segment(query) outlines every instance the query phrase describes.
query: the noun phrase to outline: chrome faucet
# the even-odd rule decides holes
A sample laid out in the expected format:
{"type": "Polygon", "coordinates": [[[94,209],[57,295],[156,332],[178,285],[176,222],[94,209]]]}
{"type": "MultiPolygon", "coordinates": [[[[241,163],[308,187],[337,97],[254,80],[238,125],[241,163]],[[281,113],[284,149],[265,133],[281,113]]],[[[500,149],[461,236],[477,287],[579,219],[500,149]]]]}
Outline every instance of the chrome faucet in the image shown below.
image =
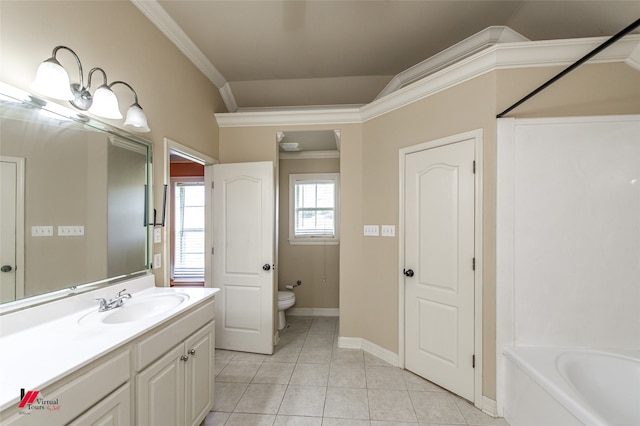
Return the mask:
{"type": "Polygon", "coordinates": [[[99,308],[99,312],[102,312],[114,309],[123,305],[124,301],[129,299],[132,297],[130,293],[123,293],[127,290],[123,288],[117,295],[116,297],[108,301],[104,298],[100,298],[94,299],[100,302],[99,308]]]}

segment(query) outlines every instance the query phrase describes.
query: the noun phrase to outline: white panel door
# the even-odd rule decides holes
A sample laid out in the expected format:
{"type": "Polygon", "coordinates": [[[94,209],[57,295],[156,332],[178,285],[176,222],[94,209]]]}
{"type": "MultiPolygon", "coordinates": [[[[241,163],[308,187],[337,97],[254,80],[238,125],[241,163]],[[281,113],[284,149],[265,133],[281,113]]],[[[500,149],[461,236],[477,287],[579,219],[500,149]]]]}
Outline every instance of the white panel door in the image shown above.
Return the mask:
{"type": "Polygon", "coordinates": [[[473,167],[475,143],[473,139],[408,154],[405,160],[405,363],[406,368],[469,400],[474,401],[474,373],[472,363],[474,351],[474,180],[473,167]]]}
{"type": "Polygon", "coordinates": [[[274,274],[273,270],[275,227],[274,169],[273,162],[214,164],[214,237],[213,286],[222,290],[216,297],[216,348],[268,354],[273,353],[274,274]]]}
{"type": "Polygon", "coordinates": [[[23,210],[24,200],[24,158],[2,156],[0,160],[0,264],[0,303],[11,301],[24,296],[23,280],[24,274],[22,266],[24,255],[24,242],[23,238],[24,228],[23,210]]]}

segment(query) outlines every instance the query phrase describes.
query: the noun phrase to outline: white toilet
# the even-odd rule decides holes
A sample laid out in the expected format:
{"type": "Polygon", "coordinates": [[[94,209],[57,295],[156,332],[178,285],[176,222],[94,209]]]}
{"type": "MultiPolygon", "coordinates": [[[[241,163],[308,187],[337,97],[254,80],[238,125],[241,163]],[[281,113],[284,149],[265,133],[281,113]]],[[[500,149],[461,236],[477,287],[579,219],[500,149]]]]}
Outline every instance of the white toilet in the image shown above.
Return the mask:
{"type": "Polygon", "coordinates": [[[283,330],[286,325],[285,310],[291,307],[295,304],[295,293],[292,291],[278,291],[278,330],[283,330]]]}

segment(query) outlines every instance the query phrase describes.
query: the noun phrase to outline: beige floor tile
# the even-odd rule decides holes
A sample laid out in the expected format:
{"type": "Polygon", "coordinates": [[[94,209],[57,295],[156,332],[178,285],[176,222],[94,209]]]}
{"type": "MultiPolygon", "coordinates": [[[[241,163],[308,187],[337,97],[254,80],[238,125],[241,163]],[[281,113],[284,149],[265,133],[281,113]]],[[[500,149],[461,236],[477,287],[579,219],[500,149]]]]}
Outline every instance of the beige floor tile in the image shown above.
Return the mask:
{"type": "Polygon", "coordinates": [[[331,360],[332,351],[332,347],[303,347],[297,362],[304,363],[312,363],[329,364],[331,360]]]}
{"type": "Polygon", "coordinates": [[[215,382],[215,398],[213,408],[214,411],[229,412],[233,412],[237,404],[249,385],[244,383],[215,382]]]}
{"type": "Polygon", "coordinates": [[[233,412],[260,414],[277,414],[287,387],[286,385],[270,384],[250,384],[238,403],[233,412]]]}
{"type": "Polygon", "coordinates": [[[397,421],[404,422],[417,422],[417,418],[408,392],[399,390],[383,390],[369,389],[368,394],[370,410],[370,416],[371,420],[397,421]]]}
{"type": "Polygon", "coordinates": [[[220,426],[224,425],[227,421],[231,413],[225,412],[215,412],[211,411],[213,412],[209,412],[205,419],[200,426],[220,426]]]}
{"type": "Polygon", "coordinates": [[[277,384],[288,384],[295,367],[295,363],[264,362],[258,370],[252,380],[252,383],[277,384]]]}
{"type": "Polygon", "coordinates": [[[380,366],[390,367],[394,367],[394,366],[387,362],[373,355],[366,352],[364,352],[364,359],[365,365],[380,366]]]}
{"type": "Polygon", "coordinates": [[[232,413],[229,418],[225,424],[225,426],[272,426],[275,420],[275,415],[250,414],[236,413],[232,413]]]}
{"type": "Polygon", "coordinates": [[[360,419],[369,420],[369,409],[367,389],[339,388],[328,387],[327,390],[324,412],[324,417],[342,418],[349,419],[360,419]]]}
{"type": "Polygon", "coordinates": [[[365,369],[367,385],[368,389],[406,390],[407,390],[407,386],[403,377],[402,372],[399,368],[393,367],[371,366],[366,366],[365,369]]]}
{"type": "Polygon", "coordinates": [[[322,426],[370,426],[371,424],[370,420],[352,419],[328,418],[323,418],[322,426]]]}
{"type": "Polygon", "coordinates": [[[316,386],[327,386],[328,382],[330,364],[313,364],[297,363],[289,383],[291,385],[316,386]]]}
{"type": "Polygon", "coordinates": [[[333,350],[331,362],[337,364],[362,365],[364,365],[364,352],[360,349],[343,349],[337,348],[333,350]]]}
{"type": "Polygon", "coordinates": [[[261,364],[261,362],[240,361],[229,361],[222,371],[216,376],[216,381],[225,382],[231,382],[250,383],[261,364]]]}
{"type": "Polygon", "coordinates": [[[322,417],[326,391],[326,387],[298,386],[289,385],[287,389],[278,414],[284,415],[303,416],[322,417]]]}
{"type": "Polygon", "coordinates": [[[423,391],[434,391],[447,392],[447,391],[433,383],[420,377],[409,371],[405,370],[401,370],[408,390],[423,391]]]}
{"type": "Polygon", "coordinates": [[[432,392],[410,391],[411,399],[415,408],[416,414],[420,422],[440,423],[467,424],[454,400],[448,393],[440,392],[432,392]]]}
{"type": "Polygon", "coordinates": [[[278,415],[275,421],[274,426],[322,426],[322,417],[314,417],[292,416],[288,416],[278,415]]]}
{"type": "Polygon", "coordinates": [[[328,385],[333,387],[366,388],[366,382],[365,369],[363,365],[353,365],[331,364],[329,375],[329,380],[328,385]]]}

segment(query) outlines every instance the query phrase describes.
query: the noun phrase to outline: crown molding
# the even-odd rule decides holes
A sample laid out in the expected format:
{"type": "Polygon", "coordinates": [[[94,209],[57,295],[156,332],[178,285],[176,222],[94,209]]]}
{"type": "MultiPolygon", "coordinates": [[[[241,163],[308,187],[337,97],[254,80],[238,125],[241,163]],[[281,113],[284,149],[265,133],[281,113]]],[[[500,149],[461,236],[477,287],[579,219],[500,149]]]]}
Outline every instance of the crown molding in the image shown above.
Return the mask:
{"type": "Polygon", "coordinates": [[[224,77],[180,27],[168,14],[156,0],[130,0],[168,39],[175,44],[182,53],[217,87],[228,111],[237,111],[237,106],[235,99],[227,81],[224,77]]]}
{"type": "Polygon", "coordinates": [[[294,153],[280,152],[279,159],[284,160],[291,160],[314,159],[329,159],[340,158],[340,153],[336,150],[332,150],[328,151],[303,151],[294,153]]]}
{"type": "MultiPolygon", "coordinates": [[[[340,108],[304,109],[274,110],[215,114],[219,127],[275,126],[324,124],[328,125],[362,123],[433,95],[492,71],[503,69],[560,66],[569,66],[608,39],[608,37],[543,41],[516,42],[493,45],[385,96],[359,108],[340,108]]],[[[640,70],[640,35],[628,35],[594,57],[588,63],[608,63],[621,62],[640,70]]]]}
{"type": "Polygon", "coordinates": [[[485,29],[442,51],[396,75],[380,93],[375,99],[379,99],[405,86],[454,63],[477,52],[497,43],[505,43],[529,41],[530,40],[506,26],[493,26],[485,29]]]}
{"type": "Polygon", "coordinates": [[[215,116],[219,127],[274,126],[296,125],[335,124],[356,124],[362,122],[360,108],[342,108],[338,106],[334,108],[324,109],[297,109],[241,112],[231,113],[216,113],[215,116]]]}

